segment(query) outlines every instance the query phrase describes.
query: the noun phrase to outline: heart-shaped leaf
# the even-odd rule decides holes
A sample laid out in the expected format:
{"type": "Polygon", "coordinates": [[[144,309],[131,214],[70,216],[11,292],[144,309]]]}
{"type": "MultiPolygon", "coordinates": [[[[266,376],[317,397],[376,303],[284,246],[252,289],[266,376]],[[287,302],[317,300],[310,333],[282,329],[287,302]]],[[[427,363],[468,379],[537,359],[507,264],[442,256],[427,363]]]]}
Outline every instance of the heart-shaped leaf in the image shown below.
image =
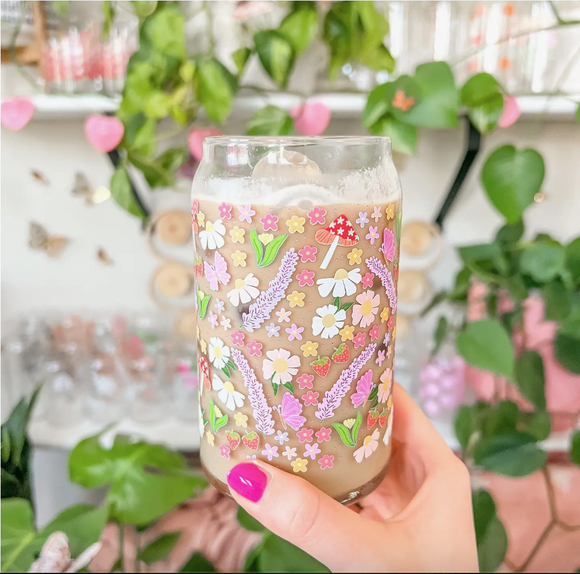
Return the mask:
{"type": "Polygon", "coordinates": [[[393,150],[402,153],[411,155],[416,150],[418,138],[417,128],[413,125],[410,125],[396,119],[390,115],[386,115],[370,128],[371,134],[390,137],[393,150]]]}
{"type": "Polygon", "coordinates": [[[279,87],[286,87],[289,75],[293,65],[295,57],[294,49],[289,41],[279,32],[274,30],[260,31],[254,36],[255,48],[264,69],[279,87]]]}
{"type": "Polygon", "coordinates": [[[286,111],[276,106],[268,105],[255,113],[248,122],[247,127],[247,135],[287,135],[292,132],[293,120],[286,111]]]}
{"type": "Polygon", "coordinates": [[[286,16],[280,25],[278,29],[288,40],[292,45],[296,54],[299,55],[304,52],[314,39],[318,30],[318,16],[316,8],[305,7],[304,9],[297,9],[286,16]]]}
{"type": "Polygon", "coordinates": [[[473,493],[472,500],[479,566],[480,572],[495,572],[503,563],[507,549],[507,535],[503,525],[497,516],[495,503],[489,493],[485,490],[481,490],[473,493]]]}
{"type": "Polygon", "coordinates": [[[482,184],[491,202],[509,223],[515,223],[520,220],[524,211],[533,201],[535,194],[539,192],[543,181],[545,172],[543,158],[535,149],[529,149],[517,150],[513,145],[505,145],[496,149],[488,156],[481,173],[482,184]]]}
{"type": "Polygon", "coordinates": [[[211,57],[200,57],[196,58],[196,69],[194,79],[194,84],[196,95],[198,100],[204,107],[206,112],[210,119],[220,124],[224,122],[230,114],[233,99],[237,90],[237,80],[225,66],[215,58],[211,57]]]}
{"type": "Polygon", "coordinates": [[[129,175],[125,167],[119,166],[115,171],[111,177],[110,188],[111,194],[117,204],[131,214],[145,220],[146,217],[137,203],[133,195],[129,175]]]}

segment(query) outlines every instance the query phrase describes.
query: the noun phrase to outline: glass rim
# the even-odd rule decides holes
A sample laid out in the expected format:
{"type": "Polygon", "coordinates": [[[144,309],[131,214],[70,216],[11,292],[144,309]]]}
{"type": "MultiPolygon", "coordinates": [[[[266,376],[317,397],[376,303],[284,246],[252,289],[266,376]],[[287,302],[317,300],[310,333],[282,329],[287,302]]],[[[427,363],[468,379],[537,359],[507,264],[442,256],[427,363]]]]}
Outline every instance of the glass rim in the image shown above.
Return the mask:
{"type": "Polygon", "coordinates": [[[219,136],[209,136],[204,139],[203,146],[250,145],[269,147],[276,147],[282,145],[300,146],[334,144],[332,143],[343,145],[347,144],[356,145],[391,145],[391,139],[386,136],[232,136],[223,135],[219,136]]]}

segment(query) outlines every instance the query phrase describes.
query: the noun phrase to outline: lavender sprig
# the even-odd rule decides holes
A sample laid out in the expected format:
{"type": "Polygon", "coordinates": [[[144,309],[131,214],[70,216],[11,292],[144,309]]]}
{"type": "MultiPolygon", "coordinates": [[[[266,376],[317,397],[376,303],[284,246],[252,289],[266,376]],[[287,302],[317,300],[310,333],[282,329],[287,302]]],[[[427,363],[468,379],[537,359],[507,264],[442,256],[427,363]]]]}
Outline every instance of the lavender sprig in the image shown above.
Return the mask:
{"type": "Polygon", "coordinates": [[[393,314],[396,314],[397,302],[397,291],[391,274],[387,267],[380,262],[376,257],[372,257],[366,260],[367,266],[376,275],[380,277],[382,284],[386,291],[386,294],[389,300],[390,306],[393,314]]]}
{"type": "Polygon", "coordinates": [[[356,358],[352,362],[350,366],[342,372],[339,378],[329,391],[326,392],[323,400],[315,413],[316,417],[321,420],[328,419],[334,415],[334,410],[340,406],[342,400],[349,391],[353,382],[362,368],[370,358],[376,349],[376,344],[372,343],[356,358]]]}
{"type": "Polygon", "coordinates": [[[254,303],[249,307],[249,312],[243,314],[242,326],[249,332],[259,329],[262,324],[270,318],[272,312],[280,301],[285,297],[285,293],[292,280],[292,276],[296,268],[298,261],[298,255],[293,247],[287,251],[282,260],[276,277],[271,281],[267,290],[261,293],[254,303]]]}
{"type": "Polygon", "coordinates": [[[262,384],[258,381],[254,371],[239,349],[231,349],[231,356],[236,366],[242,374],[244,380],[244,384],[248,391],[248,395],[250,403],[253,409],[253,416],[256,421],[256,429],[261,432],[264,436],[274,434],[274,421],[272,417],[272,408],[268,404],[264,392],[262,384]]]}

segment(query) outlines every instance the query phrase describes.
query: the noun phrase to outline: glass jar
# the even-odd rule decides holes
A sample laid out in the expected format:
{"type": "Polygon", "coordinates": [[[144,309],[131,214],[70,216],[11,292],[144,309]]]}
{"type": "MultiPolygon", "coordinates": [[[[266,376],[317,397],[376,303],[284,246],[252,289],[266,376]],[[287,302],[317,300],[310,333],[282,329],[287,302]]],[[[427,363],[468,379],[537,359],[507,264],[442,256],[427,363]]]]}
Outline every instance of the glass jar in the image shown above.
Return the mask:
{"type": "Polygon", "coordinates": [[[234,465],[248,458],[259,458],[305,478],[343,504],[371,492],[385,476],[391,450],[393,338],[401,215],[401,192],[388,137],[239,138],[219,137],[205,139],[203,157],[193,182],[192,203],[196,287],[199,319],[198,368],[200,391],[201,460],[211,482],[222,492],[228,493],[227,474],[234,465]]]}

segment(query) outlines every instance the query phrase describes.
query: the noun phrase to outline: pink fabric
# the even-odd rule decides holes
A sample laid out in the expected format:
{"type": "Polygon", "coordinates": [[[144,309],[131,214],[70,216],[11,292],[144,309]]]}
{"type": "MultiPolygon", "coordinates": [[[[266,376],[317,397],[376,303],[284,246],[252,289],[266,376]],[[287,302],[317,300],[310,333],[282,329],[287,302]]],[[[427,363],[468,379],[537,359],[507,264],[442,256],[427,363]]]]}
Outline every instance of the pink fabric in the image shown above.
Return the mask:
{"type": "MultiPolygon", "coordinates": [[[[547,409],[552,415],[552,431],[564,431],[574,427],[577,421],[580,408],[580,376],[572,374],[559,365],[554,356],[552,344],[558,323],[551,321],[544,321],[544,303],[542,299],[534,296],[527,299],[524,303],[524,332],[515,334],[513,340],[516,353],[520,353],[524,349],[536,350],[543,357],[546,382],[546,395],[547,409]]],[[[514,400],[521,408],[529,410],[532,406],[521,395],[516,386],[488,372],[481,371],[473,367],[466,366],[466,381],[476,392],[478,398],[489,401],[495,396],[501,399],[514,400]]],[[[475,283],[470,291],[467,317],[471,322],[485,317],[485,300],[486,286],[475,283]]],[[[500,297],[499,308],[503,312],[513,309],[513,305],[506,294],[500,297]]]]}

